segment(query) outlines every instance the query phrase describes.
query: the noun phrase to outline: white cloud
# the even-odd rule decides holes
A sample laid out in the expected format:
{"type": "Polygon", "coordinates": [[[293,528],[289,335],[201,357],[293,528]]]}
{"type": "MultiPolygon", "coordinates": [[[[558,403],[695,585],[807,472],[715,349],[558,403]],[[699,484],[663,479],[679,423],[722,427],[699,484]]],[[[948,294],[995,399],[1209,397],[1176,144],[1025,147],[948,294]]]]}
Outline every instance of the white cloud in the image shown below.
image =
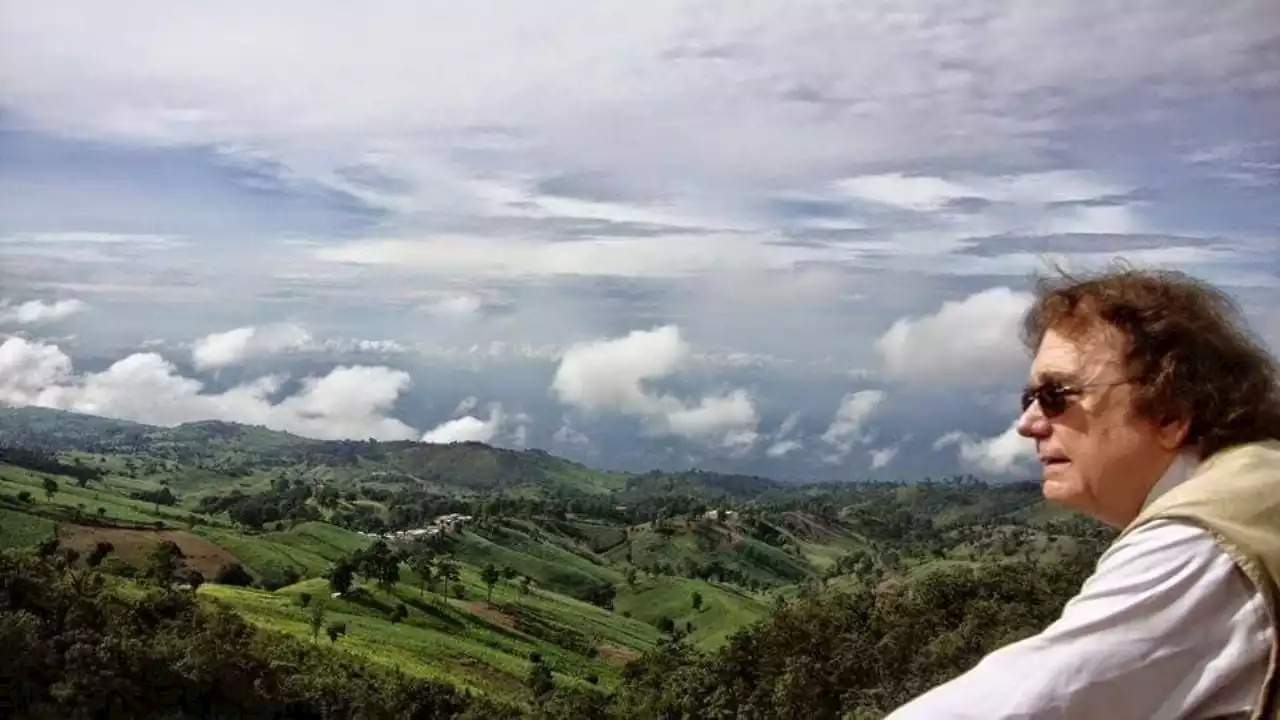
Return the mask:
{"type": "Polygon", "coordinates": [[[312,335],[304,328],[295,324],[280,324],[260,327],[243,327],[224,332],[207,335],[194,343],[192,350],[192,358],[196,368],[204,370],[222,368],[241,363],[247,360],[304,348],[313,344],[312,335]]]}
{"type": "Polygon", "coordinates": [[[773,458],[780,458],[804,447],[801,440],[788,437],[795,430],[802,415],[801,411],[794,411],[785,418],[774,433],[772,437],[773,443],[766,449],[766,456],[773,458]]]}
{"type": "MultiPolygon", "coordinates": [[[[655,278],[694,276],[711,271],[791,269],[802,263],[826,258],[829,254],[819,249],[780,244],[765,236],[692,234],[560,241],[531,238],[519,239],[483,236],[463,237],[438,236],[356,241],[313,249],[313,258],[326,262],[376,266],[449,276],[507,278],[592,275],[655,278]]],[[[458,296],[429,309],[441,314],[466,315],[479,310],[477,297],[458,296]]]]}
{"type": "Polygon", "coordinates": [[[863,431],[868,419],[887,397],[885,392],[878,390],[866,390],[845,394],[835,414],[831,423],[820,439],[833,448],[833,452],[825,458],[827,462],[837,462],[847,456],[855,443],[866,443],[869,438],[863,431]]]}
{"type": "Polygon", "coordinates": [[[948,178],[923,175],[910,176],[898,173],[857,176],[838,181],[834,185],[835,191],[855,198],[911,210],[928,212],[942,210],[952,201],[964,199],[977,199],[996,202],[1044,206],[1054,203],[1086,201],[1126,193],[1132,189],[1080,171],[1057,170],[1053,171],[992,176],[967,173],[948,178]]]}
{"type": "Polygon", "coordinates": [[[478,406],[478,399],[474,396],[467,396],[461,400],[455,408],[453,412],[455,416],[464,414],[469,412],[478,406]]]}
{"type": "Polygon", "coordinates": [[[584,446],[589,447],[591,444],[589,439],[582,433],[574,429],[567,421],[553,434],[553,441],[558,444],[564,446],[584,446]]]}
{"type": "Polygon", "coordinates": [[[440,299],[424,307],[424,311],[436,316],[450,319],[461,320],[469,319],[479,315],[484,306],[484,300],[476,295],[462,294],[440,299]]]}
{"type": "Polygon", "coordinates": [[[934,442],[933,449],[939,450],[952,445],[957,446],[959,458],[964,465],[973,470],[996,474],[1010,474],[1031,472],[1036,459],[1034,441],[1017,434],[1016,422],[999,435],[991,438],[976,438],[966,432],[954,431],[943,435],[934,442]]]}
{"type": "Polygon", "coordinates": [[[636,330],[623,337],[576,344],[565,352],[554,376],[551,390],[561,402],[588,412],[613,412],[640,418],[652,434],[675,435],[707,443],[718,442],[726,447],[741,448],[755,443],[758,418],[753,400],[745,390],[737,389],[721,395],[708,395],[695,402],[656,392],[647,383],[672,375],[686,365],[691,353],[677,326],[669,325],[645,331],[636,330]]]}
{"type": "Polygon", "coordinates": [[[500,404],[492,404],[487,421],[470,415],[446,421],[424,434],[421,441],[425,443],[442,444],[469,442],[490,443],[500,431],[506,419],[500,404]]]}
{"type": "Polygon", "coordinates": [[[900,318],[874,344],[889,374],[899,379],[920,383],[1001,383],[1020,372],[1028,362],[1019,340],[1019,324],[1031,301],[1031,295],[1004,287],[996,287],[973,294],[959,301],[946,301],[935,314],[920,317],[900,318]]]}
{"type": "Polygon", "coordinates": [[[439,180],[451,176],[452,159],[424,129],[519,127],[464,139],[470,149],[497,152],[536,148],[546,162],[624,166],[670,176],[787,176],[862,163],[990,155],[1019,158],[1043,148],[1039,138],[1094,101],[1135,96],[1159,80],[1166,103],[1184,98],[1197,86],[1273,87],[1278,81],[1264,51],[1279,33],[1268,3],[1220,4],[1145,2],[1098,8],[1062,0],[981,9],[929,0],[904,4],[793,8],[770,4],[704,10],[673,2],[583,7],[571,1],[490,11],[431,3],[390,3],[373,16],[348,6],[222,4],[179,7],[142,2],[123,8],[86,7],[74,13],[7,3],[0,22],[1,86],[10,112],[25,125],[75,136],[226,147],[226,154],[250,164],[277,159],[286,178],[314,178],[379,206],[406,211],[476,199],[439,180]],[[408,189],[390,189],[352,178],[354,168],[410,179],[408,189]],[[103,35],[132,50],[126,60],[96,40],[103,35]],[[288,81],[265,69],[289,67],[288,81]]]}
{"type": "Polygon", "coordinates": [[[180,376],[173,365],[156,353],[133,353],[98,373],[74,374],[71,359],[55,346],[11,337],[0,348],[0,403],[15,406],[42,406],[166,426],[201,420],[213,419],[257,425],[321,439],[344,438],[394,440],[417,438],[419,433],[388,414],[395,402],[411,383],[408,373],[379,366],[340,366],[323,376],[304,377],[298,392],[274,403],[269,398],[281,389],[284,377],[265,376],[219,393],[207,393],[201,381],[180,376]]]}
{"type": "Polygon", "coordinates": [[[0,299],[0,324],[34,325],[58,322],[86,310],[89,305],[78,299],[67,299],[50,302],[39,300],[31,300],[16,304],[9,299],[0,299]]]}
{"type": "Polygon", "coordinates": [[[795,451],[803,448],[803,444],[799,441],[794,439],[787,439],[774,442],[767,448],[766,453],[770,458],[781,458],[795,451]]]}
{"type": "Polygon", "coordinates": [[[870,450],[868,454],[871,460],[871,470],[880,469],[886,467],[897,455],[900,449],[900,446],[890,446],[884,448],[874,449],[870,450]]]}

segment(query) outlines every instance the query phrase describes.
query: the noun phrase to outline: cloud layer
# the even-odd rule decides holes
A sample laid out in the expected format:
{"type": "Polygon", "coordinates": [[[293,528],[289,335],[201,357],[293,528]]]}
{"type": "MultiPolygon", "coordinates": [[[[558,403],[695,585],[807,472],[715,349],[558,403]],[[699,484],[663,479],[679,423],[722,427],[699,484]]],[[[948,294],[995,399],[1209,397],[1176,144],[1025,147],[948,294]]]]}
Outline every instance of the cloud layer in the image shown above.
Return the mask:
{"type": "Polygon", "coordinates": [[[99,373],[75,373],[71,359],[56,346],[13,337],[0,344],[0,404],[47,407],[168,426],[194,421],[213,419],[251,424],[322,439],[346,438],[392,440],[415,439],[420,435],[404,423],[389,416],[393,404],[411,384],[409,374],[384,367],[353,366],[337,367],[325,375],[303,378],[298,391],[274,402],[272,398],[282,389],[285,378],[268,375],[218,393],[208,392],[201,381],[179,375],[175,366],[156,353],[136,353],[115,362],[99,373]]]}
{"type": "Polygon", "coordinates": [[[688,365],[692,348],[681,338],[679,327],[669,326],[633,331],[622,337],[579,344],[569,349],[562,357],[550,389],[561,402],[589,413],[612,412],[639,418],[649,432],[660,435],[672,435],[732,447],[749,447],[756,442],[758,417],[753,400],[747,391],[740,388],[692,401],[654,390],[649,383],[671,376],[688,365]]]}
{"type": "Polygon", "coordinates": [[[1073,269],[1099,267],[1119,254],[1135,264],[1187,270],[1231,291],[1278,348],[1280,152],[1273,119],[1280,116],[1280,6],[1268,1],[1137,0],[1100,7],[1064,0],[970,4],[928,0],[815,5],[775,2],[489,5],[390,0],[374,10],[330,2],[92,5],[76,9],[0,0],[0,288],[0,329],[9,339],[5,396],[153,419],[233,418],[318,434],[549,445],[601,463],[680,464],[802,477],[913,476],[963,466],[1016,476],[1017,441],[972,430],[1003,425],[1007,391],[1028,369],[1015,333],[1032,275],[1055,261],[1073,269]],[[447,415],[459,396],[477,399],[447,415]]]}

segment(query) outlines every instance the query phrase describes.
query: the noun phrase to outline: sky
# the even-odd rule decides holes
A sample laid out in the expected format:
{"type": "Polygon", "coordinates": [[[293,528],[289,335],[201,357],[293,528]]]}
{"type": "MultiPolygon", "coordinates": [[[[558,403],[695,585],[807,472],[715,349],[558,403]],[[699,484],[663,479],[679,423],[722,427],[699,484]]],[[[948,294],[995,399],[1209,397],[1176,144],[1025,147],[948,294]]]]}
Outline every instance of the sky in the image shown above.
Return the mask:
{"type": "Polygon", "coordinates": [[[969,471],[994,481],[1033,473],[1031,445],[1010,430],[1030,361],[1016,335],[1036,275],[1055,265],[1094,270],[1120,258],[1139,266],[1184,270],[1229,291],[1263,341],[1280,350],[1280,13],[1274,0],[1134,0],[1124,3],[903,0],[892,2],[414,2],[28,3],[0,0],[0,404],[48,406],[164,425],[211,418],[257,424],[313,437],[486,443],[539,448],[598,467],[633,470],[694,467],[795,479],[904,479],[969,471]]]}

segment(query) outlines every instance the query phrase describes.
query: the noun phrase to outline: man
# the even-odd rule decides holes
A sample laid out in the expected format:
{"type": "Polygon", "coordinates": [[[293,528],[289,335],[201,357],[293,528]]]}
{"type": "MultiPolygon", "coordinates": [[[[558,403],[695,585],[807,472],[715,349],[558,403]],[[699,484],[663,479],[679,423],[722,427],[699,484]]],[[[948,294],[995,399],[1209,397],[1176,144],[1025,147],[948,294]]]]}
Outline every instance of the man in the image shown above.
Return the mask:
{"type": "Polygon", "coordinates": [[[1222,293],[1180,274],[1121,269],[1083,280],[1042,281],[1023,326],[1024,341],[1034,356],[1017,432],[1035,442],[1046,500],[1080,511],[1122,531],[1059,619],[1038,635],[994,651],[966,673],[912,701],[889,716],[893,720],[967,718],[1086,719],[1276,718],[1276,581],[1280,574],[1280,391],[1276,362],[1242,327],[1232,303],[1222,293]]]}

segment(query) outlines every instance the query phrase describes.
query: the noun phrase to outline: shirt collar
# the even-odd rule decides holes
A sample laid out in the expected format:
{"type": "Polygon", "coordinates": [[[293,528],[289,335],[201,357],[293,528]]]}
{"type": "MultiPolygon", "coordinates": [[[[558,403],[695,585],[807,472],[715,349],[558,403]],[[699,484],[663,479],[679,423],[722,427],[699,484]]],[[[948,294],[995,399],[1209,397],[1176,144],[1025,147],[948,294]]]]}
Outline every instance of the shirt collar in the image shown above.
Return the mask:
{"type": "Polygon", "coordinates": [[[1159,480],[1148,494],[1142,506],[1144,510],[1158,498],[1190,478],[1198,467],[1199,462],[1195,454],[1187,450],[1174,457],[1173,461],[1159,480]]]}

